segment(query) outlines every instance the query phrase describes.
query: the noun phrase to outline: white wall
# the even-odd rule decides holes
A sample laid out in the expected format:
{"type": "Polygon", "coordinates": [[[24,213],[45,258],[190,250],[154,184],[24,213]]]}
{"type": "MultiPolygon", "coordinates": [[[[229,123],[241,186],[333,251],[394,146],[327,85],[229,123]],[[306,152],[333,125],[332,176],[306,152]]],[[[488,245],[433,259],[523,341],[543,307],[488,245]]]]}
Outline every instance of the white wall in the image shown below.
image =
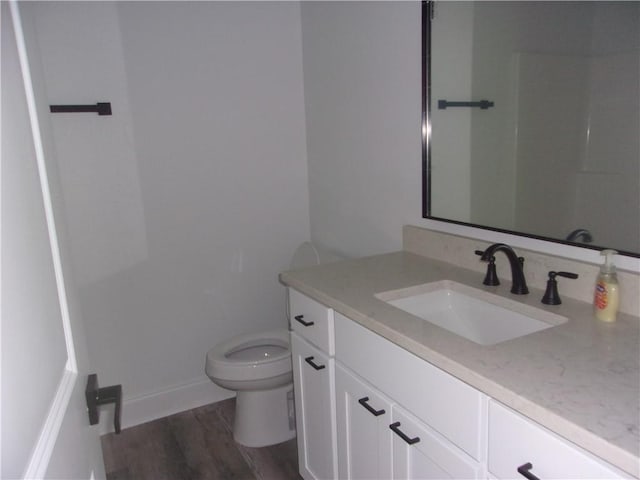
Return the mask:
{"type": "Polygon", "coordinates": [[[510,158],[517,172],[513,199],[514,209],[513,225],[516,230],[533,232],[551,237],[567,236],[575,228],[591,228],[590,223],[575,223],[572,215],[576,183],[576,172],[580,169],[581,157],[584,153],[587,128],[585,103],[587,98],[588,70],[588,60],[584,56],[526,53],[516,55],[518,68],[517,93],[517,112],[514,123],[517,127],[517,132],[513,132],[516,147],[510,158]]]}
{"type": "Polygon", "coordinates": [[[296,245],[309,238],[308,197],[301,49],[300,10],[298,3],[148,2],[46,2],[32,5],[49,103],[112,101],[113,117],[73,114],[52,116],[56,152],[71,243],[74,272],[78,280],[91,357],[102,384],[123,383],[125,426],[231,395],[214,386],[204,375],[205,352],[222,339],[244,332],[285,326],[285,292],[276,275],[287,267],[296,245]]]}
{"type": "Polygon", "coordinates": [[[576,175],[576,186],[573,224],[588,227],[593,234],[596,243],[636,252],[640,247],[640,215],[628,215],[629,211],[640,212],[640,142],[637,135],[640,130],[640,85],[637,78],[640,67],[640,4],[636,2],[620,2],[615,4],[597,5],[594,14],[593,42],[592,49],[595,53],[590,57],[588,135],[585,154],[579,171],[576,175]],[[616,123],[616,128],[609,127],[616,123]],[[606,207],[615,205],[614,209],[606,207]]]}
{"type": "Polygon", "coordinates": [[[302,23],[311,229],[312,239],[320,244],[353,256],[371,254],[401,249],[401,226],[406,223],[414,223],[421,217],[420,56],[421,15],[419,2],[302,2],[302,23]]]}
{"type": "MultiPolygon", "coordinates": [[[[473,2],[438,2],[434,8],[436,21],[432,22],[431,71],[432,94],[438,97],[433,97],[431,114],[432,124],[431,161],[432,182],[431,187],[431,207],[432,215],[443,218],[464,219],[472,218],[471,179],[471,151],[472,147],[471,134],[472,109],[462,108],[450,108],[441,110],[436,107],[438,100],[461,101],[472,98],[472,71],[474,27],[473,23],[475,6],[473,2]],[[456,185],[456,195],[451,195],[451,185],[456,185]]],[[[494,113],[490,110],[482,112],[494,113]]]]}

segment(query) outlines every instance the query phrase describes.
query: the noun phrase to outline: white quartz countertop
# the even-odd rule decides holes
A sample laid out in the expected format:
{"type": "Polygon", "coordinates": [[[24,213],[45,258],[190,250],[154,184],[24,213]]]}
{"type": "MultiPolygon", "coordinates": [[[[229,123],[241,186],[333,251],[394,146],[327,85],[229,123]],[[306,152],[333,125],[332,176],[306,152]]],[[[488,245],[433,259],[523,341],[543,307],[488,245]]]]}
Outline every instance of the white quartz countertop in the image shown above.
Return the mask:
{"type": "MultiPolygon", "coordinates": [[[[283,283],[330,307],[472,386],[634,476],[640,477],[640,323],[637,317],[621,314],[615,323],[607,324],[594,319],[591,304],[566,298],[561,305],[548,306],[541,303],[543,290],[532,289],[528,295],[509,294],[510,282],[497,287],[482,286],[484,274],[464,269],[406,252],[398,252],[285,272],[279,276],[283,283]],[[561,325],[491,346],[483,346],[467,340],[394,307],[375,297],[377,293],[409,287],[445,279],[456,281],[567,317],[568,321],[561,325]]],[[[559,289],[562,297],[562,280],[559,289]]]]}

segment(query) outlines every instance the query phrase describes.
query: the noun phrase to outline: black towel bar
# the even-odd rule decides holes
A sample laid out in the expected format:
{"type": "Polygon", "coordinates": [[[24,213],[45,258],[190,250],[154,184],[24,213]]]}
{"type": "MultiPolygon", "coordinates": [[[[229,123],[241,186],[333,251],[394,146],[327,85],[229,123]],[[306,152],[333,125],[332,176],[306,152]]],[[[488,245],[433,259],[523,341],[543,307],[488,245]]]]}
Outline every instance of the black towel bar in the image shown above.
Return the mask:
{"type": "Polygon", "coordinates": [[[487,109],[494,106],[494,102],[486,100],[482,100],[474,102],[461,102],[442,100],[438,100],[438,109],[445,109],[449,107],[478,107],[481,109],[487,109]]]}
{"type": "Polygon", "coordinates": [[[108,115],[112,115],[111,104],[110,102],[99,102],[93,105],[50,105],[50,113],[66,113],[89,112],[94,112],[101,116],[108,115]]]}

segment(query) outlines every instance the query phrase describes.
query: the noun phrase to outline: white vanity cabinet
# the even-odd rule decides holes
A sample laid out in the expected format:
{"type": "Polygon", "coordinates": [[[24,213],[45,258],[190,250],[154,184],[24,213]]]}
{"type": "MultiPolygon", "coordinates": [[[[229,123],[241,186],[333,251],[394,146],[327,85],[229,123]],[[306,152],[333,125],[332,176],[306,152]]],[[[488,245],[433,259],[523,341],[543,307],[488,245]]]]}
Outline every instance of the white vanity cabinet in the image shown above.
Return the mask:
{"type": "Polygon", "coordinates": [[[335,405],[335,389],[333,347],[333,311],[290,288],[290,310],[292,326],[291,343],[293,367],[299,470],[304,480],[337,479],[337,471],[335,405]]]}
{"type": "Polygon", "coordinates": [[[306,479],[443,479],[551,479],[632,478],[604,461],[499,403],[472,387],[374,332],[291,289],[292,344],[300,474],[306,479]],[[294,315],[302,315],[301,322],[294,320],[294,315]]]}

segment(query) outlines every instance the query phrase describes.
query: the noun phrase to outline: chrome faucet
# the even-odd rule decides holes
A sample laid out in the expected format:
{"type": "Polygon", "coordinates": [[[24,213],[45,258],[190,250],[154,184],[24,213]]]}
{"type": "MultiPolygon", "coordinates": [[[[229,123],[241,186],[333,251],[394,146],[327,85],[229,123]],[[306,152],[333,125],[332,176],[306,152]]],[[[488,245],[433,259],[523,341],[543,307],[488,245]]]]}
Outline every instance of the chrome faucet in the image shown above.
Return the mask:
{"type": "Polygon", "coordinates": [[[589,231],[585,229],[576,229],[569,234],[566,238],[567,241],[578,242],[581,237],[583,243],[589,243],[593,241],[593,237],[589,231]]]}
{"type": "Polygon", "coordinates": [[[501,251],[506,255],[510,263],[512,278],[512,284],[511,293],[520,295],[529,293],[524,274],[523,268],[524,258],[522,257],[518,257],[515,252],[509,245],[498,243],[490,246],[482,253],[481,260],[484,261],[488,261],[493,257],[495,253],[501,251]]]}

